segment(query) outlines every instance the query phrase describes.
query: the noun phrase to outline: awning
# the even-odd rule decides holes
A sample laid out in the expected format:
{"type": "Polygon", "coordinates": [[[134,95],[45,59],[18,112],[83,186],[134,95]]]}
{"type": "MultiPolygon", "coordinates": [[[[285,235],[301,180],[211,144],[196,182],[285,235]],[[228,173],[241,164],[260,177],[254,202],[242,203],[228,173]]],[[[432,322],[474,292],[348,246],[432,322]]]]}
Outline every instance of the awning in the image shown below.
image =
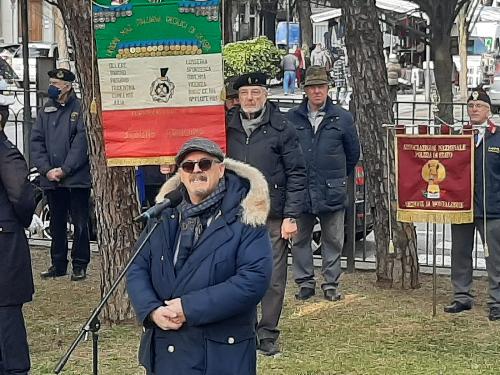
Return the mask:
{"type": "MultiPolygon", "coordinates": [[[[413,3],[408,1],[398,0],[376,0],[376,6],[381,9],[393,11],[399,13],[408,13],[420,8],[419,6],[413,3]]],[[[310,17],[312,22],[315,23],[321,22],[340,17],[342,13],[341,9],[336,8],[323,12],[314,14],[310,17]]]]}

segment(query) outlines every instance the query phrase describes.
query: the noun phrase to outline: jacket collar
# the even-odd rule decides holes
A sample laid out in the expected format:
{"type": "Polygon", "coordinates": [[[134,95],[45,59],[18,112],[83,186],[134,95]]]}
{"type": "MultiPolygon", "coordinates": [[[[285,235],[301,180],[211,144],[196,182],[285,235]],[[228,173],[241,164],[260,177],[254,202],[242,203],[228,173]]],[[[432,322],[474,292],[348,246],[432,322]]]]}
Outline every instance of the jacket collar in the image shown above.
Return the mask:
{"type": "MultiPolygon", "coordinates": [[[[279,111],[276,105],[268,100],[266,103],[266,110],[262,119],[261,124],[268,124],[274,128],[279,131],[283,131],[287,123],[278,119],[274,119],[275,113],[279,111]]],[[[238,130],[243,131],[240,115],[240,106],[236,106],[228,112],[228,127],[238,130]]]]}
{"type": "MultiPolygon", "coordinates": [[[[239,204],[235,204],[227,200],[223,200],[221,208],[225,220],[229,222],[236,219],[236,216],[240,216],[243,223],[254,227],[262,225],[265,225],[270,207],[270,203],[268,185],[265,178],[261,172],[247,164],[228,158],[224,160],[227,173],[231,173],[236,176],[228,176],[242,179],[244,184],[248,184],[248,190],[240,199],[239,204]]],[[[179,171],[176,174],[164,183],[156,197],[156,202],[161,202],[168,193],[176,189],[181,185],[179,171]]]]}
{"type": "MultiPolygon", "coordinates": [[[[66,107],[70,105],[76,99],[76,95],[73,89],[72,89],[68,97],[67,101],[63,105],[57,101],[53,99],[49,99],[45,105],[45,108],[51,108],[51,109],[55,108],[56,110],[62,107],[66,107]]],[[[51,110],[47,111],[51,113],[51,110]]]]}
{"type": "MultiPolygon", "coordinates": [[[[330,97],[327,97],[327,98],[324,109],[325,114],[325,118],[335,116],[340,116],[341,113],[340,108],[342,108],[337,105],[335,105],[330,97]]],[[[306,97],[298,107],[296,112],[306,118],[308,117],[308,98],[306,97]]]]}

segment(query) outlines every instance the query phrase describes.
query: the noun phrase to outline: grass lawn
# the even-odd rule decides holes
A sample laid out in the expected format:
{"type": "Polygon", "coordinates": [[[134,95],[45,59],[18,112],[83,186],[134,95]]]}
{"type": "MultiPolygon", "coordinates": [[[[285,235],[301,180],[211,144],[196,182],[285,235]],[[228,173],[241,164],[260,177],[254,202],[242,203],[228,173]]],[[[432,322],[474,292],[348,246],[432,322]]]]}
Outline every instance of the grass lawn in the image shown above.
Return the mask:
{"type": "MultiPolygon", "coordinates": [[[[281,354],[273,358],[259,356],[258,362],[259,374],[273,375],[364,374],[388,375],[397,374],[500,374],[500,322],[488,322],[486,309],[487,284],[484,279],[474,281],[478,297],[473,311],[452,316],[442,313],[442,306],[450,301],[451,291],[448,277],[438,278],[438,316],[432,319],[432,281],[430,276],[421,275],[422,289],[409,291],[383,290],[374,286],[375,274],[369,271],[342,275],[342,289],[347,298],[339,302],[328,302],[317,296],[306,302],[294,301],[295,285],[289,283],[281,324],[281,354]]],[[[97,255],[93,257],[88,279],[80,283],[70,282],[68,278],[53,280],[41,280],[38,274],[48,266],[49,256],[47,247],[32,247],[36,292],[34,301],[24,307],[30,344],[33,374],[52,374],[56,364],[76,336],[99,299],[99,274],[97,264],[101,260],[97,255]]],[[[141,328],[133,322],[114,327],[102,326],[100,333],[100,373],[112,375],[141,375],[145,372],[137,365],[136,355],[141,328]]],[[[70,359],[63,373],[76,375],[91,374],[91,340],[81,343],[70,359]]]]}

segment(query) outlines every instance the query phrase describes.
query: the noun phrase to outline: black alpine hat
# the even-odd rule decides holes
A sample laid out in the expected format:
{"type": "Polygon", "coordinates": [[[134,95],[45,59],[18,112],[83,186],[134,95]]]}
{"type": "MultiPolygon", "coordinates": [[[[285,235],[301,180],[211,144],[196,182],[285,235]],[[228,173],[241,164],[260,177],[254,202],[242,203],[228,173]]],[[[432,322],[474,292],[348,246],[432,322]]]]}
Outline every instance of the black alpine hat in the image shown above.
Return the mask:
{"type": "Polygon", "coordinates": [[[471,93],[471,94],[468,99],[467,102],[474,100],[475,101],[482,101],[486,103],[490,106],[491,106],[491,101],[489,95],[481,88],[475,88],[471,93]]]}
{"type": "Polygon", "coordinates": [[[267,75],[261,72],[252,72],[254,73],[250,73],[244,74],[238,77],[235,81],[233,85],[234,90],[239,90],[239,88],[246,86],[261,86],[266,87],[267,75]]]}
{"type": "Polygon", "coordinates": [[[48,76],[51,78],[54,78],[69,82],[74,82],[75,78],[75,75],[70,70],[63,68],[58,68],[48,72],[48,76]]]}

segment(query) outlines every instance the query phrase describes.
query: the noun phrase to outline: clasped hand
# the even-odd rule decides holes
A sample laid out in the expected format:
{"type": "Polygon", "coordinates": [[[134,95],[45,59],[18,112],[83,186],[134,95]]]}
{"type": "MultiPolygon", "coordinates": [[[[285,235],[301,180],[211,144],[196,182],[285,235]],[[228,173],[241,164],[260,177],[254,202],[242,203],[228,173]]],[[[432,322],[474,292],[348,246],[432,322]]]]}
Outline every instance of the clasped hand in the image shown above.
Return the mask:
{"type": "Polygon", "coordinates": [[[179,330],[186,321],[182,306],[181,299],[176,297],[175,299],[165,301],[165,306],[161,306],[156,309],[152,312],[150,316],[153,321],[157,326],[163,330],[179,330]]]}

